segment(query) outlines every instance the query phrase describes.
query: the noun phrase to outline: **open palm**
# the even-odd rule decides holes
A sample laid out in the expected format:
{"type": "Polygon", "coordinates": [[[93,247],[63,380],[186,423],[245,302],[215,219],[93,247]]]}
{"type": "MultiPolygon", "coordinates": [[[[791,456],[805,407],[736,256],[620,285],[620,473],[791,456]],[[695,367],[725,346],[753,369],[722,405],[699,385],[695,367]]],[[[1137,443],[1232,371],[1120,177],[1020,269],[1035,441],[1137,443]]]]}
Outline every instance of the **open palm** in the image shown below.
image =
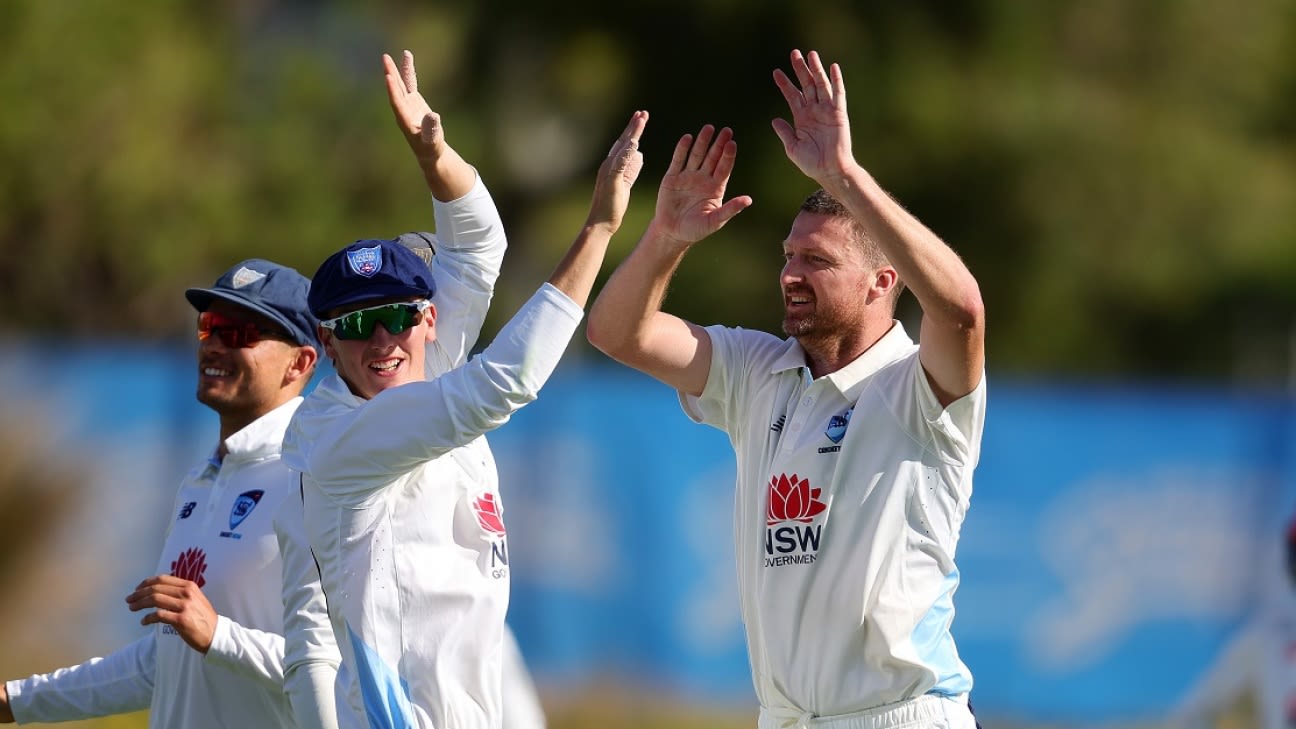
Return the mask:
{"type": "Polygon", "coordinates": [[[786,155],[804,174],[821,182],[824,177],[839,173],[852,158],[850,134],[844,83],[839,65],[832,64],[830,71],[825,69],[818,54],[812,50],[807,59],[798,50],[792,53],[792,69],[797,78],[796,84],[781,70],[774,70],[774,80],[789,106],[793,122],[780,119],[773,120],[774,131],[783,143],[786,155]]]}
{"type": "Polygon", "coordinates": [[[724,194],[736,159],[736,146],[731,128],[723,128],[717,135],[713,126],[705,125],[695,138],[686,133],[677,144],[670,165],[660,185],[653,224],[658,233],[683,243],[694,243],[717,231],[752,202],[750,196],[740,196],[724,202],[724,194]]]}

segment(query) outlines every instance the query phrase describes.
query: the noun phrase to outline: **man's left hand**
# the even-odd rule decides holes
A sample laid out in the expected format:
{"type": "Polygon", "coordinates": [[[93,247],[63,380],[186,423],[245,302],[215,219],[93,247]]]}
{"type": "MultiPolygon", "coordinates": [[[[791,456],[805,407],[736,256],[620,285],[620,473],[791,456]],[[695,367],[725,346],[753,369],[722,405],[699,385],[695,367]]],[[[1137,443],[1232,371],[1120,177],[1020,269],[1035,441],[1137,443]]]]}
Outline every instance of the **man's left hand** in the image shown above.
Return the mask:
{"type": "Polygon", "coordinates": [[[216,627],[218,615],[197,584],[191,581],[170,575],[158,575],[142,581],[132,593],[125,598],[131,611],[154,610],[142,617],[141,624],[145,626],[160,623],[172,626],[184,641],[196,650],[205,654],[211,645],[216,627]]]}

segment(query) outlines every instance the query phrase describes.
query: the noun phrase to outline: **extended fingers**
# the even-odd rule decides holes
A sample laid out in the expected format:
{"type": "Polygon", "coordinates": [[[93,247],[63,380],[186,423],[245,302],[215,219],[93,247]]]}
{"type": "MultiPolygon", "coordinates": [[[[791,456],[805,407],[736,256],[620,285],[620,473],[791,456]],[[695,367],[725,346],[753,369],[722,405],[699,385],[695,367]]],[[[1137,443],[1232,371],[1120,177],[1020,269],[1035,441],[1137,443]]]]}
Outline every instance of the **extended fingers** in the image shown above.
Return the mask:
{"type": "Polygon", "coordinates": [[[706,158],[701,169],[708,174],[715,174],[723,158],[727,155],[731,158],[736,154],[736,144],[732,142],[733,132],[731,128],[725,127],[719,133],[707,151],[706,158]]]}
{"type": "Polygon", "coordinates": [[[683,171],[684,165],[693,142],[693,136],[690,134],[684,134],[677,143],[672,155],[672,158],[667,171],[667,175],[671,175],[678,174],[683,171]]]}
{"type": "Polygon", "coordinates": [[[832,91],[830,87],[828,74],[822,62],[820,55],[815,51],[810,51],[808,58],[808,69],[810,73],[811,83],[810,87],[818,100],[827,101],[833,98],[832,91]]]}
{"type": "Polygon", "coordinates": [[[792,69],[797,79],[800,90],[806,101],[817,101],[816,87],[809,64],[800,50],[793,50],[791,56],[792,69]]]}
{"type": "Polygon", "coordinates": [[[175,601],[176,605],[186,597],[186,587],[175,585],[152,585],[137,590],[127,597],[126,601],[130,609],[134,611],[158,605],[159,599],[175,601]]]}
{"type": "Polygon", "coordinates": [[[648,112],[640,110],[633,113],[627,125],[620,136],[609,151],[609,158],[619,153],[624,154],[628,151],[637,150],[639,141],[648,119],[648,112]]]}
{"type": "Polygon", "coordinates": [[[844,110],[846,106],[846,94],[843,75],[839,64],[833,63],[830,68],[831,79],[833,98],[835,103],[838,108],[844,110]]]}
{"type": "Polygon", "coordinates": [[[789,106],[794,112],[804,105],[804,98],[801,92],[786,74],[780,69],[773,70],[773,77],[776,85],[782,94],[789,106]]]}
{"type": "Polygon", "coordinates": [[[712,214],[719,220],[719,227],[725,224],[739,213],[751,205],[753,201],[750,196],[744,195],[733,198],[725,203],[712,214]]]}
{"type": "Polygon", "coordinates": [[[385,80],[390,105],[398,121],[404,119],[404,99],[407,93],[403,82],[400,78],[400,73],[390,55],[384,54],[385,80]]]}
{"type": "Polygon", "coordinates": [[[677,144],[667,174],[678,174],[682,172],[695,170],[711,175],[715,173],[732,142],[733,132],[728,126],[717,133],[713,125],[707,124],[700,129],[696,137],[688,134],[683,135],[677,144]]]}
{"type": "Polygon", "coordinates": [[[791,55],[793,73],[797,80],[796,84],[781,69],[775,69],[773,73],[775,83],[794,112],[804,106],[818,102],[832,102],[838,105],[844,105],[844,88],[840,68],[837,64],[832,64],[831,73],[825,69],[820,55],[815,51],[811,51],[808,56],[803,56],[799,50],[794,50],[791,55]]]}
{"type": "Polygon", "coordinates": [[[416,93],[418,88],[416,71],[413,52],[405,49],[403,56],[401,72],[401,76],[405,89],[409,93],[416,93]]]}
{"type": "Polygon", "coordinates": [[[712,173],[713,176],[728,180],[732,173],[735,166],[736,160],[737,145],[736,141],[730,140],[725,145],[719,158],[716,166],[712,173]]]}
{"type": "Polygon", "coordinates": [[[185,586],[191,581],[169,574],[159,574],[142,580],[135,588],[136,592],[152,586],[159,585],[185,586]]]}
{"type": "Polygon", "coordinates": [[[688,169],[700,169],[707,156],[708,151],[710,147],[712,139],[715,135],[715,129],[713,125],[705,124],[700,130],[694,142],[690,151],[687,163],[688,169]]]}

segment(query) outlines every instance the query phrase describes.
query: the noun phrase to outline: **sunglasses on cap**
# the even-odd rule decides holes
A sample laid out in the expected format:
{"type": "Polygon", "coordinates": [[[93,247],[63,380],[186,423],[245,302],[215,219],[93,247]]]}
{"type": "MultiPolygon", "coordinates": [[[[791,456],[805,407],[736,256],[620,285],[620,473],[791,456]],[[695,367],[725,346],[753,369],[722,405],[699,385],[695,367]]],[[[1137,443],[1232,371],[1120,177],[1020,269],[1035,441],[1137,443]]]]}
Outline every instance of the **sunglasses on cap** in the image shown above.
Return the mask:
{"type": "Polygon", "coordinates": [[[376,325],[380,323],[393,335],[399,334],[422,321],[423,313],[433,304],[429,299],[411,302],[401,302],[384,304],[353,311],[338,317],[321,321],[320,326],[331,331],[340,340],[364,340],[371,337],[376,325]]]}
{"type": "Polygon", "coordinates": [[[255,322],[231,317],[211,311],[204,311],[199,314],[197,337],[203,342],[215,334],[225,347],[234,349],[249,348],[266,339],[289,341],[288,335],[273,329],[263,327],[255,322]]]}

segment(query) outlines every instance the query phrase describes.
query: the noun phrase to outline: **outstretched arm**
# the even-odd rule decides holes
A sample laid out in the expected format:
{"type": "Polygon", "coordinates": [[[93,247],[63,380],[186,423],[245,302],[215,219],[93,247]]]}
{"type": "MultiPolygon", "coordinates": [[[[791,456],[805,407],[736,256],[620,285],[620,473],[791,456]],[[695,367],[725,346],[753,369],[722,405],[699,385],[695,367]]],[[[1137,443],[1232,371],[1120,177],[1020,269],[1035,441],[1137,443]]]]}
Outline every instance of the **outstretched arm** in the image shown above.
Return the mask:
{"type": "Polygon", "coordinates": [[[703,126],[696,138],[686,134],[679,141],[659,190],[654,217],[635,249],[612,275],[591,309],[587,330],[588,341],[614,359],[646,373],[683,392],[700,395],[710,372],[711,350],[710,337],[701,327],[660,311],[669,282],[691,246],[722,227],[753,202],[745,195],[724,201],[724,193],[736,159],[736,144],[728,127],[716,134],[713,126],[703,126]]]}
{"type": "Polygon", "coordinates": [[[104,657],[93,658],[81,664],[26,678],[0,683],[0,723],[63,722],[111,715],[141,710],[149,707],[153,692],[155,673],[155,634],[151,633],[104,657]]]}
{"type": "Polygon", "coordinates": [[[432,111],[419,91],[413,54],[405,50],[399,72],[391,56],[383,55],[388,95],[397,125],[414,153],[434,198],[435,236],[425,236],[436,252],[425,249],[436,285],[438,313],[436,340],[428,344],[427,374],[432,377],[462,363],[475,344],[489,307],[507,244],[502,221],[490,195],[472,167],[448,145],[439,115],[432,111]]]}
{"type": "Polygon", "coordinates": [[[418,90],[413,53],[405,50],[399,71],[390,55],[383,54],[389,100],[397,123],[404,135],[422,171],[430,191],[438,201],[451,201],[460,198],[471,190],[476,178],[476,172],[446,141],[439,114],[433,111],[418,90]]]}
{"type": "Polygon", "coordinates": [[[774,81],[788,103],[793,122],[777,119],[772,123],[790,161],[848,208],[881,249],[923,309],[920,342],[920,359],[938,399],[945,405],[971,392],[979,383],[984,365],[984,312],[978,284],[956,253],[887,194],[853,157],[843,75],[837,63],[827,70],[814,50],[806,57],[793,50],[791,60],[795,83],[781,70],[774,70],[774,81]]]}
{"type": "Polygon", "coordinates": [[[584,313],[583,309],[612,234],[620,226],[642,159],[636,144],[647,120],[647,112],[636,112],[600,169],[589,218],[548,282],[514,315],[485,350],[465,364],[435,379],[390,388],[340,417],[325,407],[315,410],[310,402],[297,411],[285,440],[285,462],[303,472],[331,497],[345,503],[364,497],[387,479],[473,440],[506,422],[514,412],[535,398],[556,367],[584,313]]]}

